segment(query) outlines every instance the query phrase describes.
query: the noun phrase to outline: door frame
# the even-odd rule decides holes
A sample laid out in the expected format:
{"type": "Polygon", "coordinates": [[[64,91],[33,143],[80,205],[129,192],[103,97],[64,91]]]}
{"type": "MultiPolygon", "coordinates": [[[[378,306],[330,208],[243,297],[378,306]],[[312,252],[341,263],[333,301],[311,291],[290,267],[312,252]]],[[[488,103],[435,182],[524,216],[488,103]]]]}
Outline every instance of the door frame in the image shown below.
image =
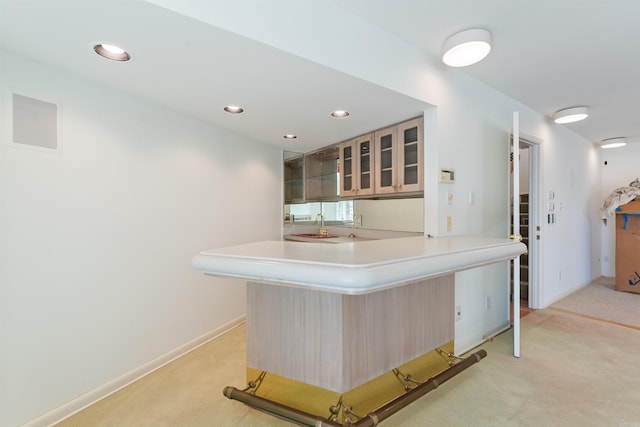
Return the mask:
{"type": "Polygon", "coordinates": [[[542,207],[542,170],[541,166],[542,152],[542,140],[533,136],[524,134],[520,132],[519,148],[527,147],[529,150],[529,221],[528,228],[529,244],[528,251],[529,255],[528,300],[528,307],[535,309],[542,308],[539,301],[542,301],[542,290],[540,285],[541,269],[542,207]]]}

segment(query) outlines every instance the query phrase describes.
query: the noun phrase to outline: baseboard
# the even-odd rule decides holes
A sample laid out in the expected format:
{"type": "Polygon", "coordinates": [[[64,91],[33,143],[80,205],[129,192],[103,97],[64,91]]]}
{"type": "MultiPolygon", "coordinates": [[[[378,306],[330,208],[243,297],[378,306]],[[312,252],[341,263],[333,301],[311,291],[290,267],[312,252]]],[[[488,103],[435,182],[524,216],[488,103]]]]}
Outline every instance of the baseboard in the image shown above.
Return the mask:
{"type": "Polygon", "coordinates": [[[469,352],[494,337],[511,328],[510,322],[506,322],[493,330],[486,333],[480,339],[464,340],[459,340],[455,342],[455,355],[460,356],[469,352]]]}
{"type": "Polygon", "coordinates": [[[548,308],[552,306],[564,298],[588,286],[593,282],[591,281],[590,281],[569,290],[567,290],[558,295],[551,299],[551,301],[547,303],[546,302],[544,303],[542,308],[548,308]]]}
{"type": "Polygon", "coordinates": [[[71,401],[50,411],[31,421],[21,427],[40,427],[51,426],[58,423],[102,399],[103,399],[145,376],[166,365],[176,359],[190,352],[223,334],[240,325],[246,321],[246,314],[215,329],[129,372],[101,386],[96,389],[86,393],[71,401]]]}

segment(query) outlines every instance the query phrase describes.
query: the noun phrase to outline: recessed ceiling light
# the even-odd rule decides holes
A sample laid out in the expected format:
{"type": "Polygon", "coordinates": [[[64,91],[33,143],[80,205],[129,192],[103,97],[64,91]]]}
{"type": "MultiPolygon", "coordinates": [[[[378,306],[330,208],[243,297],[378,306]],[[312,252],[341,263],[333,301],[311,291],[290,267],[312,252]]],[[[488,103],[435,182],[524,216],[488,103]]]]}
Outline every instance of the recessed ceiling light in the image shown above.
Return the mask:
{"type": "Polygon", "coordinates": [[[297,139],[297,136],[293,134],[287,134],[282,137],[285,139],[292,140],[297,139]]]}
{"type": "Polygon", "coordinates": [[[94,45],[93,50],[99,55],[108,59],[118,61],[129,61],[131,58],[130,54],[123,49],[115,45],[107,44],[102,43],[94,45]]]}
{"type": "Polygon", "coordinates": [[[345,118],[349,116],[351,114],[347,111],[343,110],[336,110],[332,112],[331,111],[331,116],[335,118],[345,118]]]}
{"type": "Polygon", "coordinates": [[[621,147],[626,145],[626,138],[622,137],[617,137],[613,138],[610,138],[602,140],[599,144],[601,148],[614,148],[621,147]]]}
{"type": "Polygon", "coordinates": [[[554,122],[559,124],[563,124],[576,122],[584,119],[588,117],[588,107],[572,107],[555,112],[553,118],[554,122]]]}
{"type": "Polygon", "coordinates": [[[229,105],[229,106],[224,107],[224,110],[227,112],[234,114],[238,114],[244,112],[244,109],[238,106],[229,105]]]}
{"type": "Polygon", "coordinates": [[[462,67],[474,64],[485,58],[491,50],[491,33],[483,29],[469,29],[453,35],[446,40],[443,45],[443,52],[442,61],[447,65],[454,67],[462,67]]]}

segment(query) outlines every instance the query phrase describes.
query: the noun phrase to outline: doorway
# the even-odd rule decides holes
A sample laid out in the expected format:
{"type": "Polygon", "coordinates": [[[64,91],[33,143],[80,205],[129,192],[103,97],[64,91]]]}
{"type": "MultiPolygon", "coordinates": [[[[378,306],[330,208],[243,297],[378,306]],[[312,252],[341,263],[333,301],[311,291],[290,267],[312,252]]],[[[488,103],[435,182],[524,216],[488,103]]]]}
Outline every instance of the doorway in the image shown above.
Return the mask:
{"type": "MultiPolygon", "coordinates": [[[[540,212],[541,200],[541,141],[531,136],[520,134],[518,147],[519,161],[519,193],[516,197],[513,193],[513,186],[510,186],[510,198],[511,220],[510,229],[514,230],[513,218],[519,218],[520,232],[523,242],[529,250],[520,257],[518,285],[520,289],[520,300],[521,314],[526,314],[528,309],[539,308],[540,294],[540,250],[541,228],[540,212]],[[517,208],[519,215],[512,215],[517,208]]],[[[511,295],[513,296],[513,273],[510,281],[512,285],[511,295]]],[[[512,302],[517,306],[516,300],[512,302]]]]}

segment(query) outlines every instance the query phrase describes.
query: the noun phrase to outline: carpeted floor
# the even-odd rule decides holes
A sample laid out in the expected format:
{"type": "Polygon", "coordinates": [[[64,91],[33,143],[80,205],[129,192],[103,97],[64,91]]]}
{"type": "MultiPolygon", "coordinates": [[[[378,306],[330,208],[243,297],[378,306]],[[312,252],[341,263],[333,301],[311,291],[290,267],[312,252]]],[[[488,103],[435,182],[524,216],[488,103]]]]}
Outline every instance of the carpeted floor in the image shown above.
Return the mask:
{"type": "MultiPolygon", "coordinates": [[[[489,355],[480,362],[382,422],[381,426],[396,427],[422,426],[475,427],[516,426],[521,427],[640,427],[640,330],[571,313],[562,309],[535,310],[522,319],[522,339],[521,358],[512,357],[512,330],[507,332],[482,345],[489,355]]],[[[245,383],[245,326],[234,329],[62,422],[55,427],[144,427],[197,427],[214,426],[229,427],[288,426],[292,424],[228,399],[221,394],[224,386],[242,387],[245,383]]],[[[625,299],[637,296],[625,294],[625,299]]]]}
{"type": "Polygon", "coordinates": [[[640,328],[640,294],[616,291],[613,278],[601,277],[585,287],[552,305],[553,308],[559,309],[579,314],[585,316],[609,321],[640,328]]]}

